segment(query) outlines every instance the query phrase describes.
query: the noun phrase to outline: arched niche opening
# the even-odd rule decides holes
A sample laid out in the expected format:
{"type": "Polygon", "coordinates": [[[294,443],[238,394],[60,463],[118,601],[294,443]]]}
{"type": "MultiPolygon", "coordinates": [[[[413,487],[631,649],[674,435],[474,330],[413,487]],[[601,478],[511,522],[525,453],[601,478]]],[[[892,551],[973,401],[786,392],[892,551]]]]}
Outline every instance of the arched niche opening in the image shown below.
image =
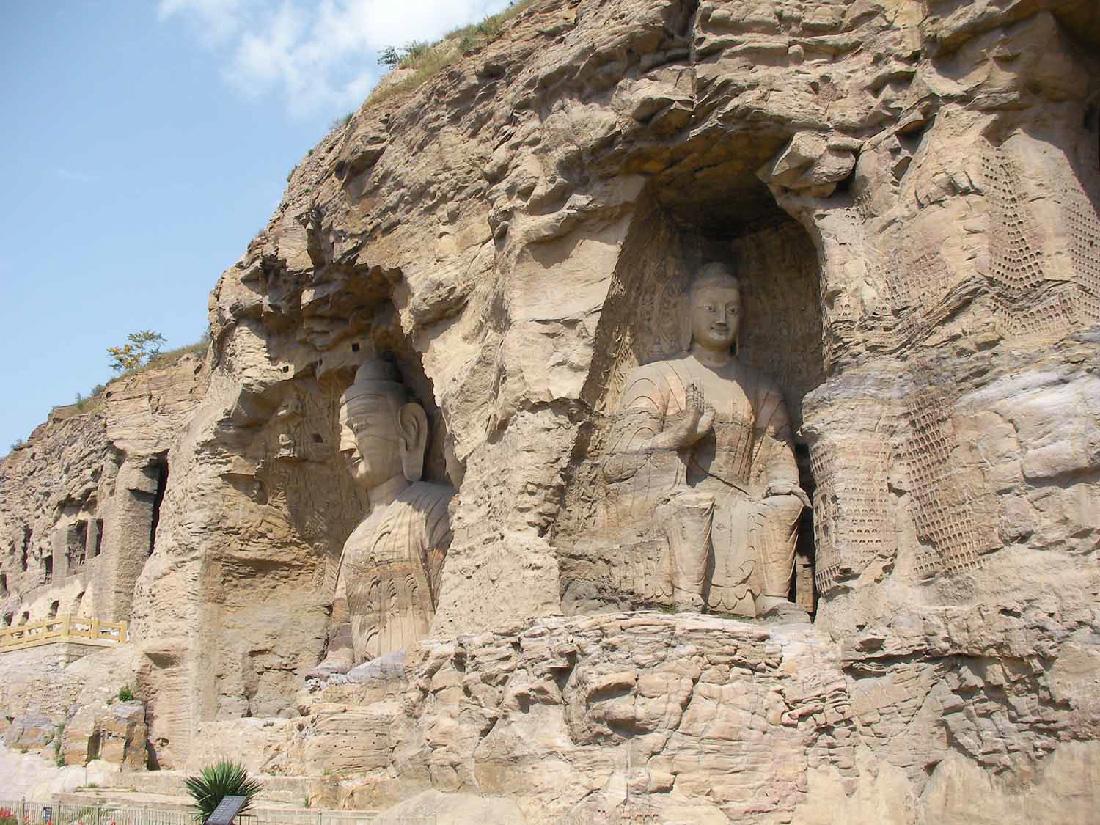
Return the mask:
{"type": "Polygon", "coordinates": [[[366,494],[355,482],[341,449],[340,398],[354,379],[357,366],[372,356],[392,359],[408,392],[426,409],[430,438],[423,480],[458,483],[446,458],[447,430],[418,353],[402,330],[392,294],[404,276],[399,270],[361,263],[318,261],[308,280],[289,279],[274,262],[260,271],[254,284],[271,300],[273,320],[251,330],[263,339],[271,363],[270,380],[243,387],[217,429],[218,447],[225,452],[225,494],[242,517],[276,525],[275,530],[251,531],[211,549],[211,561],[217,563],[218,579],[204,594],[207,622],[234,643],[221,649],[202,652],[210,678],[209,701],[199,712],[211,719],[277,715],[290,706],[304,676],[326,656],[344,543],[369,512],[366,494]],[[276,656],[271,650],[294,652],[276,656]]]}
{"type": "MultiPolygon", "coordinates": [[[[720,199],[701,208],[691,203],[679,208],[674,200],[667,208],[682,237],[684,260],[691,272],[711,260],[727,263],[742,284],[743,317],[737,343],[737,358],[775,381],[783,395],[792,425],[800,485],[811,499],[816,486],[811,469],[808,445],[801,435],[803,398],[825,380],[818,260],[812,241],[802,226],[778,207],[762,183],[758,185],[760,191],[738,203],[720,199]]],[[[800,520],[790,598],[811,612],[815,609],[814,576],[813,511],[806,507],[800,520]]]]}
{"type": "Polygon", "coordinates": [[[410,396],[423,407],[427,415],[429,426],[429,440],[424,462],[424,480],[448,484],[457,489],[462,481],[463,467],[454,454],[452,441],[446,421],[437,403],[433,383],[424,369],[421,354],[414,348],[407,335],[402,331],[392,304],[387,304],[385,314],[371,330],[370,345],[375,353],[393,362],[410,396]]]}
{"type": "MultiPolygon", "coordinates": [[[[607,457],[609,422],[619,403],[626,378],[636,367],[682,354],[688,341],[687,318],[689,288],[694,274],[706,263],[721,262],[738,277],[741,287],[743,315],[736,347],[738,359],[776,382],[790,415],[801,487],[811,498],[815,487],[807,446],[800,433],[803,398],[824,381],[819,265],[813,242],[801,225],[780,208],[764,185],[750,171],[764,162],[742,164],[693,186],[691,171],[652,180],[622,251],[597,335],[596,359],[585,397],[597,414],[577,450],[552,538],[560,556],[562,607],[568,614],[663,605],[652,597],[654,576],[661,576],[662,550],[639,548],[607,552],[608,514],[601,502],[609,497],[600,467],[607,457]]],[[[813,578],[813,513],[808,507],[801,516],[790,598],[812,612],[815,606],[813,578]]]]}
{"type": "MultiPolygon", "coordinates": [[[[368,502],[355,485],[341,452],[340,409],[342,394],[353,381],[357,367],[366,360],[379,357],[392,361],[410,396],[423,406],[428,417],[430,439],[425,460],[424,479],[458,485],[462,467],[451,458],[447,427],[419,354],[401,329],[392,293],[404,276],[399,270],[370,265],[326,263],[314,272],[315,298],[301,301],[301,317],[296,317],[290,333],[269,337],[268,348],[272,358],[280,362],[286,379],[263,386],[256,393],[242,393],[220,431],[222,442],[238,456],[224,478],[244,496],[264,506],[279,502],[296,537],[309,547],[310,564],[323,560],[324,573],[317,575],[317,587],[323,591],[332,586],[343,543],[368,509],[368,502]]],[[[244,555],[233,564],[251,564],[244,555]]]]}

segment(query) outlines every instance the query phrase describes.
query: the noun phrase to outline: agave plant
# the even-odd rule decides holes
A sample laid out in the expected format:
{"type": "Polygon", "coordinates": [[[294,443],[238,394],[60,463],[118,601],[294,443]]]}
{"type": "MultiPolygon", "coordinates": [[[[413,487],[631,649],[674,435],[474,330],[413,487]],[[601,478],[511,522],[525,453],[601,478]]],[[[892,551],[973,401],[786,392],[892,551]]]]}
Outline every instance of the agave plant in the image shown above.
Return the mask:
{"type": "Polygon", "coordinates": [[[207,820],[225,796],[243,796],[246,800],[240,812],[247,810],[253,798],[262,788],[260,783],[250,778],[244,768],[240,764],[224,760],[203,768],[199,775],[187,778],[185,783],[189,793],[195,801],[202,823],[207,820]]]}

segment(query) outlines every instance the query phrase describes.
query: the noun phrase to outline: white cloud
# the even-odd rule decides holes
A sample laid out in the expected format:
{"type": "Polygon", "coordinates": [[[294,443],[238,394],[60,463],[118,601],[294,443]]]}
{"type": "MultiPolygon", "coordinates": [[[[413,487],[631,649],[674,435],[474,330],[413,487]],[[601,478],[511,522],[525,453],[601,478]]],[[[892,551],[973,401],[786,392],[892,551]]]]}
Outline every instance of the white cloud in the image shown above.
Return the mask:
{"type": "Polygon", "coordinates": [[[178,15],[189,17],[204,40],[208,45],[225,44],[240,32],[244,8],[244,0],[161,0],[159,7],[159,14],[162,20],[178,15]]]}
{"type": "Polygon", "coordinates": [[[412,41],[434,41],[453,28],[474,22],[507,6],[507,0],[283,0],[279,5],[261,0],[160,0],[161,19],[184,18],[198,29],[203,42],[226,57],[225,73],[228,81],[246,95],[282,94],[291,113],[300,116],[340,113],[360,103],[385,70],[377,64],[378,51],[386,46],[400,46],[412,41]]]}
{"type": "Polygon", "coordinates": [[[77,170],[74,170],[62,167],[56,167],[53,172],[58,178],[69,182],[84,183],[91,183],[98,180],[98,176],[77,170]]]}

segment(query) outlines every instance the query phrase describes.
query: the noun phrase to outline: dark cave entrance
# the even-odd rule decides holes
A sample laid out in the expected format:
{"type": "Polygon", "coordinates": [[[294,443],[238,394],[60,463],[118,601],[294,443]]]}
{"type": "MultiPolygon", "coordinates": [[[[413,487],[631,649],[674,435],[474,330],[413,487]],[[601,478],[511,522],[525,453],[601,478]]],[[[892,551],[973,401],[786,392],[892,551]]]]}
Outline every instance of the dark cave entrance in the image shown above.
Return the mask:
{"type": "Polygon", "coordinates": [[[169,469],[166,454],[160,454],[153,459],[144,470],[145,474],[154,482],[155,486],[151,503],[148,546],[147,555],[152,555],[155,549],[156,532],[160,517],[161,509],[168,483],[169,469]]]}

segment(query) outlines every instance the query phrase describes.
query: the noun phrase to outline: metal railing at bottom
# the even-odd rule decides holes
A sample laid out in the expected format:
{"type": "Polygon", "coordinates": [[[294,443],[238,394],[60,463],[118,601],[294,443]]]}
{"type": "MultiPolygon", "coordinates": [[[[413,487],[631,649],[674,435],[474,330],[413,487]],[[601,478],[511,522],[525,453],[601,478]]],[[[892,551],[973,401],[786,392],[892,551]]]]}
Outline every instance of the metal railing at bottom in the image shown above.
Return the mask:
{"type": "MultiPolygon", "coordinates": [[[[123,806],[106,803],[97,805],[77,804],[54,804],[22,800],[14,801],[0,800],[0,825],[202,825],[192,810],[136,806],[123,806]]],[[[240,825],[376,825],[378,812],[300,809],[295,810],[255,809],[234,819],[240,825]]],[[[400,819],[401,825],[436,825],[436,817],[413,815],[400,819]]]]}
{"type": "MultiPolygon", "coordinates": [[[[366,811],[288,810],[284,811],[276,810],[251,810],[238,817],[236,821],[242,825],[374,825],[378,818],[378,813],[366,811]]],[[[435,825],[425,820],[424,825],[435,825]]],[[[409,825],[415,824],[411,819],[409,825]]],[[[417,820],[415,825],[421,825],[417,820]]]]}
{"type": "Polygon", "coordinates": [[[190,811],[155,808],[120,806],[115,805],[57,804],[22,800],[18,801],[0,801],[0,825],[196,825],[195,817],[190,811]]]}

